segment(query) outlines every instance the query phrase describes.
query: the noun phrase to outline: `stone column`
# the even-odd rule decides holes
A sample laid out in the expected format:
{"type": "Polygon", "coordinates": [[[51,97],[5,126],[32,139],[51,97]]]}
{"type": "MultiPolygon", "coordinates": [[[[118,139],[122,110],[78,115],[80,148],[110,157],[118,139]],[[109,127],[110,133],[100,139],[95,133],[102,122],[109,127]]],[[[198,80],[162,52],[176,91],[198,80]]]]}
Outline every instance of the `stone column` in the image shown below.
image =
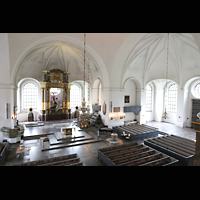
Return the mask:
{"type": "Polygon", "coordinates": [[[141,110],[139,114],[140,115],[136,115],[136,118],[140,124],[146,124],[146,91],[143,89],[136,89],[136,105],[140,105],[141,106],[141,110]]]}
{"type": "Polygon", "coordinates": [[[179,89],[177,93],[178,98],[177,99],[177,113],[175,125],[178,126],[183,127],[184,125],[185,122],[186,124],[186,120],[185,109],[182,108],[185,108],[186,105],[184,103],[184,91],[183,89],[179,89]]]}

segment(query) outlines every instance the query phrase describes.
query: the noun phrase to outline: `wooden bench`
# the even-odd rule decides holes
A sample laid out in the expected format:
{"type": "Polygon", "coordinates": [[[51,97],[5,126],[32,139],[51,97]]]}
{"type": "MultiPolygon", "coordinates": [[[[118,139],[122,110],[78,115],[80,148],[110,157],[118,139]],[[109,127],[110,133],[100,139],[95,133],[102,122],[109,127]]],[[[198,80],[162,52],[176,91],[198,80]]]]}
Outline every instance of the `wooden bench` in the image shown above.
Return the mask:
{"type": "Polygon", "coordinates": [[[195,146],[194,141],[181,137],[173,135],[169,135],[165,136],[162,136],[158,138],[153,138],[144,140],[144,144],[145,144],[158,150],[181,161],[183,165],[188,165],[188,163],[190,159],[195,153],[195,146]]]}
{"type": "Polygon", "coordinates": [[[111,147],[103,148],[98,150],[98,157],[105,165],[110,166],[140,166],[148,164],[153,166],[160,165],[165,165],[163,166],[172,165],[177,165],[178,161],[178,160],[152,148],[142,144],[132,143],[128,144],[111,147]]]}

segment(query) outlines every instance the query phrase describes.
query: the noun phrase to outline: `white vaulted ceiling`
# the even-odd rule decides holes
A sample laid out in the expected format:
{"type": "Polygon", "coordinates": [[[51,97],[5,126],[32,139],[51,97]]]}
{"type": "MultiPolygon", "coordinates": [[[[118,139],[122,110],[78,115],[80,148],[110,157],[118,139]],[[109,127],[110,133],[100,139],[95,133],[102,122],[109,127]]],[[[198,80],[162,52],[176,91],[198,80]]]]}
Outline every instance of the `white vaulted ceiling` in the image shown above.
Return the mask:
{"type": "MultiPolygon", "coordinates": [[[[166,77],[167,49],[167,33],[87,33],[86,56],[86,65],[90,64],[89,74],[91,83],[98,79],[102,80],[104,87],[118,88],[122,88],[127,79],[132,78],[138,81],[142,87],[149,81],[157,79],[162,79],[166,77]]],[[[66,71],[70,72],[70,81],[83,80],[83,33],[69,33],[55,34],[51,33],[21,34],[8,34],[10,49],[10,55],[11,71],[13,79],[16,79],[15,84],[21,79],[27,77],[31,77],[40,81],[42,77],[42,71],[46,69],[51,69],[56,67],[66,71]]],[[[179,83],[184,83],[191,78],[197,75],[200,70],[200,54],[199,50],[200,44],[200,34],[180,33],[170,33],[169,38],[169,61],[168,65],[169,69],[168,78],[179,83]]],[[[88,76],[87,68],[86,73],[88,76]]]]}
{"type": "MultiPolygon", "coordinates": [[[[126,80],[132,73],[136,77],[143,77],[143,85],[147,82],[154,79],[166,77],[167,59],[167,43],[168,33],[150,33],[152,34],[147,34],[139,40],[132,50],[127,59],[123,71],[125,75],[123,80],[126,80]]],[[[186,81],[184,76],[181,75],[189,70],[191,72],[195,70],[200,67],[200,55],[199,48],[197,44],[191,34],[179,33],[170,33],[169,36],[168,74],[168,78],[169,78],[178,82],[186,81]]]]}
{"type": "MultiPolygon", "coordinates": [[[[67,71],[71,73],[69,74],[73,74],[73,80],[69,80],[71,81],[76,80],[82,80],[83,78],[83,69],[84,71],[83,65],[84,67],[83,60],[83,49],[79,48],[62,41],[50,41],[52,42],[47,42],[37,46],[27,54],[25,58],[21,64],[21,67],[19,73],[20,78],[22,78],[28,76],[41,80],[41,73],[43,70],[47,70],[52,69],[56,67],[65,71],[67,71]]],[[[98,68],[95,66],[97,65],[92,57],[90,57],[87,54],[86,65],[87,67],[89,61],[90,73],[90,77],[92,73],[98,73],[98,68]]],[[[88,78],[88,71],[86,71],[87,75],[88,78]]],[[[86,66],[86,70],[89,70],[88,69],[86,66]]]]}

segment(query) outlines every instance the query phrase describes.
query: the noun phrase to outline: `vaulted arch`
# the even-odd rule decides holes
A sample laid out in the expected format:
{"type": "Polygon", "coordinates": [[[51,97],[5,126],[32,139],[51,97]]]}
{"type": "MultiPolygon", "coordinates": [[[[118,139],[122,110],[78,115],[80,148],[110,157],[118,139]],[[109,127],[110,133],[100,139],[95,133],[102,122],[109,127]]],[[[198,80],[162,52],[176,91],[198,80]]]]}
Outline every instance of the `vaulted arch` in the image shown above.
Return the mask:
{"type": "MultiPolygon", "coordinates": [[[[55,65],[63,70],[68,71],[72,74],[70,81],[79,80],[83,79],[83,73],[84,67],[83,60],[83,42],[74,38],[67,36],[56,36],[46,37],[30,44],[27,48],[25,48],[15,63],[11,75],[11,80],[14,86],[19,80],[27,76],[29,76],[36,79],[41,80],[41,74],[42,70],[44,70],[55,67],[55,65]]],[[[106,67],[103,61],[96,51],[87,45],[86,50],[86,72],[90,77],[90,83],[98,77],[101,77],[103,86],[106,83],[109,87],[109,78],[106,67]],[[89,66],[89,72],[88,69],[88,64],[89,66]]]]}
{"type": "MultiPolygon", "coordinates": [[[[166,78],[167,57],[167,53],[168,33],[144,33],[142,34],[133,34],[129,35],[121,46],[116,57],[112,70],[111,86],[112,85],[116,87],[122,88],[125,80],[131,76],[138,77],[142,82],[142,88],[144,88],[146,82],[155,79],[159,79],[166,78]],[[117,84],[115,80],[120,80],[117,84]]],[[[200,55],[199,48],[196,42],[191,34],[179,33],[170,33],[169,36],[168,63],[168,78],[172,79],[181,84],[181,87],[187,79],[195,74],[195,69],[200,67],[200,55]]]]}

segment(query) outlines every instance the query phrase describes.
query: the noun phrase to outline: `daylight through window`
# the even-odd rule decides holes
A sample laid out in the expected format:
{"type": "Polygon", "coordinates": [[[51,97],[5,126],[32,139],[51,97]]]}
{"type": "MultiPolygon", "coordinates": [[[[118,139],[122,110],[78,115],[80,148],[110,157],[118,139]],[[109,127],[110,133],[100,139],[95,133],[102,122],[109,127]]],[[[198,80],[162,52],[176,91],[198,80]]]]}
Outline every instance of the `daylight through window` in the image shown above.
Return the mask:
{"type": "Polygon", "coordinates": [[[77,84],[76,86],[75,84],[71,86],[70,95],[70,104],[72,111],[76,109],[75,108],[76,106],[80,107],[81,105],[81,89],[77,84]]]}
{"type": "Polygon", "coordinates": [[[170,86],[168,90],[167,99],[167,105],[168,105],[167,107],[167,111],[174,113],[177,112],[177,86],[178,85],[174,84],[170,86]]]}
{"type": "Polygon", "coordinates": [[[36,85],[32,83],[26,83],[22,89],[22,96],[23,104],[22,108],[24,108],[21,110],[28,110],[32,107],[34,110],[37,109],[38,99],[38,89],[36,85]]]}
{"type": "Polygon", "coordinates": [[[152,111],[152,89],[151,85],[148,84],[146,87],[146,109],[147,113],[148,111],[152,111]]]}

